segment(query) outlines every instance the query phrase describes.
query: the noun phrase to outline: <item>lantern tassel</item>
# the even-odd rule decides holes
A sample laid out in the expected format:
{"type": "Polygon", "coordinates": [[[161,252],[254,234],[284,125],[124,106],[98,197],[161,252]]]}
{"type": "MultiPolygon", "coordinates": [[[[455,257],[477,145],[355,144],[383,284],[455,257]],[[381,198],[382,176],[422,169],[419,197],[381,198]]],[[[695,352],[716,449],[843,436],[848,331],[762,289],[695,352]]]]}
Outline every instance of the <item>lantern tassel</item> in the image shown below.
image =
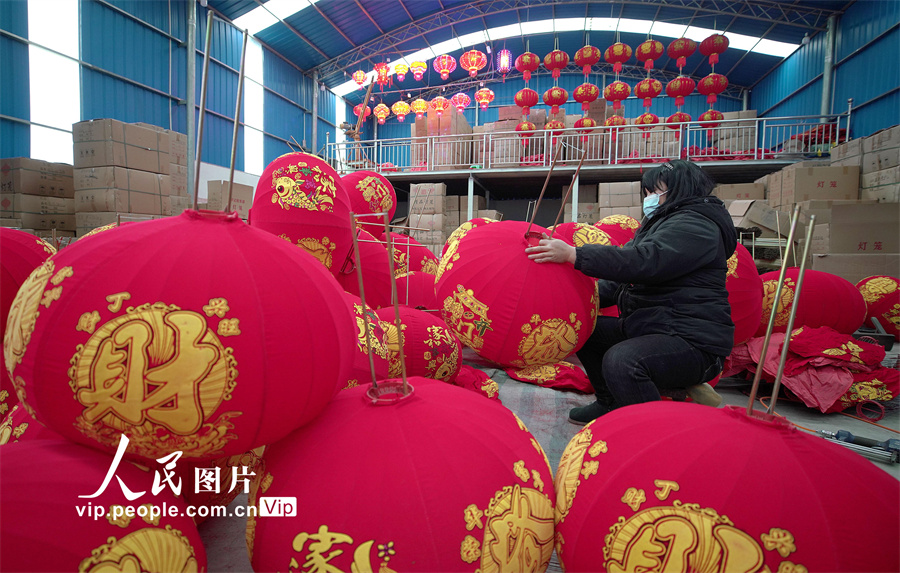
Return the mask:
{"type": "Polygon", "coordinates": [[[620,62],[615,62],[614,65],[614,72],[617,74],[621,72],[622,70],[622,63],[620,62]]]}
{"type": "Polygon", "coordinates": [[[712,93],[707,96],[707,102],[712,105],[712,104],[716,103],[717,99],[717,98],[716,94],[712,93]]]}
{"type": "Polygon", "coordinates": [[[651,59],[647,59],[649,60],[646,60],[644,65],[645,69],[649,70],[653,69],[653,60],[651,59]]]}
{"type": "Polygon", "coordinates": [[[587,76],[590,74],[591,68],[591,66],[589,65],[584,65],[583,68],[583,74],[587,80],[587,76]]]}
{"type": "Polygon", "coordinates": [[[585,113],[586,112],[589,110],[590,103],[588,102],[582,102],[582,109],[585,113]]]}
{"type": "Polygon", "coordinates": [[[678,109],[684,105],[684,97],[682,96],[677,96],[675,100],[675,104],[678,109]]]}
{"type": "Polygon", "coordinates": [[[621,108],[622,106],[621,101],[619,100],[614,100],[613,106],[614,110],[617,110],[621,108]]]}
{"type": "Polygon", "coordinates": [[[524,81],[528,82],[530,80],[531,76],[531,72],[528,70],[526,70],[523,74],[524,81]]]}
{"type": "Polygon", "coordinates": [[[686,64],[686,57],[684,56],[679,56],[677,59],[676,64],[680,71],[686,64]]]}
{"type": "Polygon", "coordinates": [[[648,108],[652,105],[652,101],[651,98],[647,97],[649,98],[644,98],[643,107],[648,108]]]}
{"type": "Polygon", "coordinates": [[[718,63],[719,61],[718,53],[712,53],[709,59],[710,65],[714,65],[718,63]]]}
{"type": "Polygon", "coordinates": [[[560,76],[560,72],[559,68],[555,68],[552,72],[552,76],[554,79],[558,79],[560,76]]]}

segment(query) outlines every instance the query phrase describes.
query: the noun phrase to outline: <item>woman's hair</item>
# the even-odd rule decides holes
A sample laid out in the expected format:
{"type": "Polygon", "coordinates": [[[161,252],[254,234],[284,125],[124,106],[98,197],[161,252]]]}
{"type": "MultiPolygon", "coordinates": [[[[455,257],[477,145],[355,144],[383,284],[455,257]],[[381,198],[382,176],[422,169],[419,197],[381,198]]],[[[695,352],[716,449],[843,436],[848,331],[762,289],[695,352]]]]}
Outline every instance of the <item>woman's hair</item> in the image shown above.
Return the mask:
{"type": "Polygon", "coordinates": [[[660,182],[664,182],[668,190],[665,204],[669,204],[693,197],[701,197],[710,195],[715,185],[714,181],[695,163],[683,160],[674,160],[644,172],[642,179],[642,198],[649,192],[656,190],[660,182]]]}

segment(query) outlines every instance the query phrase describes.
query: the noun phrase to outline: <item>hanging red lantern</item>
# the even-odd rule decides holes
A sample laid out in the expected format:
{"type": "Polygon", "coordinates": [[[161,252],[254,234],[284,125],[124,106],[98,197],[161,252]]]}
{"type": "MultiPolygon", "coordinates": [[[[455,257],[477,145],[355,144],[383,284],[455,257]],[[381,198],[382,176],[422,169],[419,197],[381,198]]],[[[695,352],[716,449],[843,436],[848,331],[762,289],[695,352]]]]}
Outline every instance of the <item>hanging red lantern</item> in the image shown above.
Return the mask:
{"type": "Polygon", "coordinates": [[[624,117],[616,115],[611,116],[607,117],[604,123],[605,126],[615,128],[611,130],[611,138],[614,142],[617,138],[617,135],[620,127],[627,125],[627,122],[624,117]]]}
{"type": "Polygon", "coordinates": [[[643,107],[648,108],[652,105],[652,99],[660,95],[662,91],[662,84],[658,80],[651,78],[645,78],[636,84],[634,91],[634,95],[639,98],[643,99],[643,107]]]}
{"type": "Polygon", "coordinates": [[[513,67],[513,60],[511,52],[505,48],[498,51],[496,57],[496,64],[495,68],[497,72],[501,74],[501,75],[505,83],[505,76],[510,72],[513,67]]]}
{"type": "Polygon", "coordinates": [[[398,80],[402,82],[405,80],[405,76],[409,71],[409,66],[404,63],[397,63],[394,67],[394,72],[396,73],[398,80]]]}
{"type": "Polygon", "coordinates": [[[357,83],[359,87],[356,89],[360,89],[366,81],[367,77],[366,71],[358,70],[353,73],[351,77],[357,83]]]}
{"type": "Polygon", "coordinates": [[[345,291],[344,298],[354,317],[355,349],[353,353],[352,367],[349,371],[347,380],[342,386],[343,390],[360,386],[364,386],[372,383],[372,370],[369,360],[370,353],[375,372],[376,382],[389,378],[389,368],[390,351],[388,347],[387,334],[380,319],[371,307],[366,304],[364,317],[362,302],[358,296],[345,291]],[[368,329],[368,343],[366,339],[366,333],[368,329]]]}
{"type": "MultiPolygon", "coordinates": [[[[462,364],[462,345],[459,339],[438,315],[429,313],[406,306],[399,307],[400,320],[403,333],[402,337],[403,351],[407,376],[418,376],[448,382],[456,377],[462,364]]],[[[383,322],[394,325],[395,321],[395,308],[383,308],[376,313],[383,322]]],[[[394,352],[394,359],[399,361],[399,352],[394,352]]]]}
{"type": "Polygon", "coordinates": [[[558,138],[566,127],[565,122],[558,120],[550,120],[545,124],[544,129],[551,133],[551,142],[554,146],[557,142],[558,138]]]}
{"type": "Polygon", "coordinates": [[[654,61],[658,60],[665,52],[664,47],[660,41],[648,39],[639,45],[635,53],[637,59],[644,62],[644,68],[648,70],[653,69],[654,61]]]}
{"type": "Polygon", "coordinates": [[[487,110],[490,103],[494,100],[495,96],[494,92],[488,88],[481,88],[475,92],[475,100],[479,105],[482,110],[487,110]]]}
{"type": "MultiPolygon", "coordinates": [[[[525,233],[530,224],[520,221],[503,221],[473,228],[460,239],[455,252],[444,254],[436,285],[436,295],[443,305],[443,318],[464,343],[483,357],[504,366],[519,367],[560,362],[579,348],[594,329],[596,303],[593,280],[582,273],[572,273],[571,264],[553,265],[536,264],[527,258],[525,233]],[[517,277],[513,282],[500,277],[517,277]]],[[[538,236],[549,231],[536,225],[530,228],[538,236]]]]}
{"type": "Polygon", "coordinates": [[[522,138],[522,142],[523,146],[527,144],[529,138],[533,135],[537,128],[534,123],[525,120],[516,125],[515,130],[522,138]]]}
{"type": "MultiPolygon", "coordinates": [[[[363,170],[357,170],[344,175],[341,179],[341,183],[348,196],[350,210],[357,215],[388,213],[388,219],[393,220],[397,205],[396,193],[391,183],[382,175],[373,171],[363,170]]],[[[383,239],[384,225],[382,217],[378,216],[366,217],[361,215],[357,220],[357,227],[364,229],[379,239],[383,239]]]]}
{"type": "Polygon", "coordinates": [[[589,110],[591,102],[595,101],[599,96],[599,88],[595,85],[589,83],[585,83],[578,86],[573,93],[573,99],[577,102],[581,103],[582,109],[585,112],[589,110]]]}
{"type": "MultiPolygon", "coordinates": [[[[354,114],[358,117],[363,113],[363,104],[361,103],[354,106],[353,110],[354,114]]],[[[369,106],[365,106],[365,112],[364,119],[366,119],[372,114],[372,110],[369,106]]]]}
{"type": "Polygon", "coordinates": [[[377,119],[379,124],[383,125],[390,114],[390,110],[384,103],[380,103],[374,107],[373,113],[377,119]]]}
{"type": "Polygon", "coordinates": [[[527,116],[530,112],[530,108],[536,105],[539,101],[537,92],[529,88],[524,88],[518,91],[514,97],[515,104],[522,108],[523,115],[527,116]]]}
{"type": "Polygon", "coordinates": [[[398,303],[413,308],[430,311],[440,311],[440,306],[436,298],[434,289],[436,275],[431,273],[423,271],[415,271],[396,276],[398,297],[398,303]]]}
{"type": "Polygon", "coordinates": [[[296,496],[299,510],[291,517],[256,517],[248,522],[247,537],[254,571],[273,571],[309,556],[327,558],[329,571],[440,571],[444,572],[545,570],[552,555],[554,530],[551,470],[541,447],[517,417],[505,407],[474,392],[427,378],[409,377],[409,385],[415,390],[407,399],[386,384],[379,384],[378,393],[393,392],[373,402],[374,389],[358,388],[340,393],[320,419],[266,450],[266,473],[259,482],[265,485],[251,491],[251,503],[262,506],[258,496],[296,496]],[[324,471],[308,472],[310,460],[316,460],[324,471]],[[384,518],[399,511],[405,519],[384,518]],[[410,495],[409,483],[416,483],[416,495],[410,495]],[[319,551],[328,542],[328,554],[319,551]],[[385,448],[385,440],[396,442],[385,448]]]}
{"type": "Polygon", "coordinates": [[[450,98],[450,102],[461,114],[471,102],[471,98],[463,92],[459,92],[450,98]]]}
{"type": "Polygon", "coordinates": [[[427,71],[428,67],[426,63],[421,61],[415,61],[410,64],[410,70],[413,74],[416,81],[422,81],[425,72],[427,71]]]}
{"type": "MultiPolygon", "coordinates": [[[[435,275],[440,261],[432,251],[410,236],[391,232],[395,275],[418,271],[425,272],[435,275]]],[[[416,216],[412,214],[411,221],[413,227],[417,225],[416,216]]]]}
{"type": "Polygon", "coordinates": [[[486,67],[487,63],[487,57],[483,52],[473,49],[462,54],[460,58],[460,66],[464,69],[468,71],[471,77],[476,77],[480,70],[486,67]]]}
{"type": "Polygon", "coordinates": [[[587,77],[591,72],[591,67],[599,62],[601,58],[600,50],[594,46],[586,45],[578,50],[575,55],[574,60],[577,65],[582,66],[584,76],[587,77]]]}
{"type": "Polygon", "coordinates": [[[735,326],[734,339],[734,346],[744,343],[754,336],[759,326],[762,313],[763,291],[763,282],[758,272],[752,255],[742,244],[738,243],[735,252],[727,261],[726,287],[728,291],[728,298],[731,309],[731,317],[735,326]]]}
{"type": "Polygon", "coordinates": [[[615,111],[622,107],[622,101],[628,98],[631,94],[631,88],[627,83],[620,81],[614,81],[606,86],[604,90],[604,98],[608,101],[613,101],[613,107],[615,111]]]}
{"type": "Polygon", "coordinates": [[[653,128],[653,126],[659,123],[659,117],[655,114],[646,112],[635,118],[634,123],[643,133],[643,138],[649,138],[650,134],[646,131],[653,128]]]}
{"type": "Polygon", "coordinates": [[[552,76],[554,79],[558,79],[562,69],[566,68],[569,62],[569,57],[567,53],[558,49],[552,51],[545,56],[543,62],[545,67],[552,72],[552,76]]]}
{"type": "Polygon", "coordinates": [[[389,64],[382,62],[374,64],[374,70],[376,74],[375,82],[379,85],[379,89],[383,91],[383,87],[391,82],[391,74],[389,64]]]}
{"type": "Polygon", "coordinates": [[[610,215],[595,223],[595,227],[605,232],[611,239],[614,245],[623,245],[634,238],[637,231],[640,226],[640,222],[636,219],[627,215],[610,215]]]}
{"type": "Polygon", "coordinates": [[[695,86],[694,80],[686,76],[679,76],[668,82],[666,86],[666,94],[670,97],[675,98],[675,106],[680,107],[684,105],[684,98],[691,94],[694,90],[695,86]]]}
{"type": "Polygon", "coordinates": [[[698,120],[704,123],[700,125],[710,129],[718,126],[720,121],[724,120],[724,115],[720,112],[711,108],[699,116],[698,120]]]}
{"type": "Polygon", "coordinates": [[[568,93],[565,89],[555,86],[544,92],[543,99],[544,104],[551,106],[551,114],[555,115],[559,113],[559,107],[567,102],[568,98],[568,93]]]}
{"type": "Polygon", "coordinates": [[[711,105],[717,101],[717,95],[725,91],[728,86],[728,80],[723,74],[712,73],[701,79],[697,86],[698,92],[707,96],[707,102],[711,105]]]}
{"type": "Polygon", "coordinates": [[[516,58],[515,63],[515,68],[523,74],[523,78],[526,83],[530,80],[532,72],[536,71],[540,65],[540,60],[537,55],[530,52],[525,52],[516,58]]]}
{"type": "Polygon", "coordinates": [[[574,127],[578,129],[579,133],[583,134],[581,138],[582,142],[586,142],[588,139],[588,135],[592,130],[598,126],[597,122],[593,118],[587,117],[582,117],[575,121],[574,127]]]}
{"type": "MultiPolygon", "coordinates": [[[[682,111],[678,111],[666,118],[666,123],[670,124],[679,123],[688,123],[692,121],[692,117],[688,114],[682,111]]],[[[666,127],[670,129],[676,130],[675,137],[676,140],[680,139],[680,131],[683,126],[677,125],[667,125],[666,127]]]]}
{"type": "Polygon", "coordinates": [[[703,56],[708,56],[710,65],[715,65],[719,60],[719,54],[724,53],[727,49],[729,45],[729,41],[726,36],[719,34],[713,34],[705,39],[700,43],[699,50],[703,56]]]}
{"type": "Polygon", "coordinates": [[[454,57],[444,54],[436,57],[433,63],[434,70],[439,73],[442,80],[446,80],[449,78],[449,74],[455,70],[457,65],[454,57]]]}
{"type": "Polygon", "coordinates": [[[411,110],[416,113],[416,118],[419,119],[423,118],[425,113],[428,111],[428,103],[425,99],[418,98],[410,104],[411,110]]]}
{"type": "Polygon", "coordinates": [[[362,229],[357,229],[357,240],[360,253],[359,259],[351,252],[349,256],[340,263],[339,272],[336,276],[338,282],[344,290],[358,296],[360,293],[357,267],[361,268],[367,305],[374,309],[381,308],[392,304],[390,269],[389,255],[385,245],[370,233],[362,229]]]}
{"type": "Polygon", "coordinates": [[[577,434],[564,450],[556,475],[556,552],[564,571],[661,571],[675,562],[679,571],[699,571],[714,561],[721,570],[748,571],[895,571],[900,565],[897,551],[871,551],[871,547],[894,546],[900,533],[900,492],[895,479],[858,454],[804,432],[782,418],[758,412],[748,415],[744,407],[728,406],[721,409],[659,400],[606,413],[577,434]],[[777,500],[744,495],[762,482],[778,493],[777,500]],[[860,505],[877,509],[864,519],[857,517],[860,505]],[[849,527],[857,534],[849,540],[842,532],[849,527]],[[735,478],[722,481],[723,470],[735,478]],[[854,491],[853,496],[834,495],[844,491],[854,491]],[[842,542],[822,543],[838,537],[842,542]],[[676,426],[678,433],[663,431],[676,426]]]}
{"type": "Polygon", "coordinates": [[[632,48],[626,44],[620,42],[616,42],[607,48],[604,53],[604,58],[606,62],[613,65],[615,74],[617,74],[621,72],[623,64],[629,60],[632,55],[632,48]]]}
{"type": "Polygon", "coordinates": [[[671,58],[676,59],[676,66],[681,70],[686,64],[686,58],[691,56],[697,50],[697,44],[693,40],[683,37],[672,41],[667,48],[667,55],[671,58]]]}
{"type": "Polygon", "coordinates": [[[429,105],[431,110],[436,112],[437,117],[441,117],[444,112],[450,109],[451,105],[449,101],[445,98],[441,96],[437,96],[431,101],[429,105]]]}
{"type": "Polygon", "coordinates": [[[391,106],[391,110],[397,117],[398,121],[404,122],[406,116],[410,113],[411,109],[410,105],[406,102],[401,100],[396,102],[391,106]]]}
{"type": "Polygon", "coordinates": [[[866,304],[867,310],[865,325],[874,329],[872,318],[876,319],[886,333],[893,335],[896,340],[900,340],[900,285],[897,278],[888,276],[879,275],[865,278],[855,284],[861,293],[866,304]]]}

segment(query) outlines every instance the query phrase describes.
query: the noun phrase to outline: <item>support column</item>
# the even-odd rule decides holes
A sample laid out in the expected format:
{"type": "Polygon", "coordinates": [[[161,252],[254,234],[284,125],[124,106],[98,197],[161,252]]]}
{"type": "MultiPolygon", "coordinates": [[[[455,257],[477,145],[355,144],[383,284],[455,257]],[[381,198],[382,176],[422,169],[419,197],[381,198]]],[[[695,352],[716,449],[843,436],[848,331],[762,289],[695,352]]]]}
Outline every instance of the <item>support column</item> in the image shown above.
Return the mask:
{"type": "Polygon", "coordinates": [[[578,220],[579,189],[579,185],[580,173],[573,181],[571,197],[572,203],[572,222],[577,222],[578,220]]]}
{"type": "Polygon", "coordinates": [[[467,217],[467,221],[473,218],[474,189],[474,177],[471,175],[469,175],[468,180],[468,194],[467,217]]]}
{"type": "Polygon", "coordinates": [[[822,91],[820,111],[820,115],[830,115],[832,112],[832,103],[831,99],[835,42],[835,32],[836,16],[832,15],[828,18],[826,32],[822,91]]]}
{"type": "MultiPolygon", "coordinates": [[[[195,101],[196,79],[196,26],[197,4],[196,0],[187,0],[188,20],[186,46],[187,59],[186,64],[186,124],[187,146],[187,181],[194,183],[196,139],[195,101]]],[[[193,186],[190,194],[193,196],[193,186]]]]}
{"type": "Polygon", "coordinates": [[[311,134],[312,141],[310,148],[312,150],[312,154],[318,154],[317,139],[318,113],[319,85],[318,84],[318,70],[313,70],[313,74],[312,78],[313,82],[312,119],[311,134]]]}

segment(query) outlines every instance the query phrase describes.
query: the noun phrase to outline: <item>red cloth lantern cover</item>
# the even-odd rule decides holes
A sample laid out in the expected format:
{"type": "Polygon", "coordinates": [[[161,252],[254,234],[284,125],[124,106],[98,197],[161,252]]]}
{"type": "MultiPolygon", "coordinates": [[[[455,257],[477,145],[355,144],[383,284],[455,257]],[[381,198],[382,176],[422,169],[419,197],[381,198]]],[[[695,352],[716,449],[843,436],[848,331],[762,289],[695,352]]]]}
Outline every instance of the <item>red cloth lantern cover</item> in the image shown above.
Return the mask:
{"type": "Polygon", "coordinates": [[[497,52],[496,59],[496,71],[501,74],[501,75],[505,83],[505,77],[511,70],[514,64],[511,52],[507,49],[502,49],[497,52]]]}
{"type": "Polygon", "coordinates": [[[623,107],[621,102],[631,95],[631,88],[627,83],[617,80],[607,85],[604,91],[604,98],[608,101],[613,101],[613,107],[615,111],[623,107]]]}
{"type": "Polygon", "coordinates": [[[473,49],[462,54],[460,58],[460,66],[464,69],[468,71],[471,77],[476,77],[479,70],[483,69],[487,64],[487,57],[483,52],[473,49]]]}
{"type": "Polygon", "coordinates": [[[615,74],[617,74],[621,72],[623,64],[629,60],[632,55],[632,48],[626,44],[620,42],[616,42],[607,48],[604,53],[604,58],[606,62],[613,65],[615,74]]]}
{"type": "Polygon", "coordinates": [[[523,115],[527,116],[530,112],[530,108],[536,105],[539,101],[537,92],[529,88],[524,88],[518,91],[514,97],[515,104],[522,108],[523,115]]]}
{"type": "MultiPolygon", "coordinates": [[[[13,301],[20,287],[34,270],[50,256],[56,253],[56,249],[41,239],[29,233],[0,226],[0,329],[5,338],[8,314],[13,301]]],[[[7,369],[5,358],[0,357],[3,369],[0,373],[0,417],[5,416],[11,407],[18,402],[15,390],[10,379],[5,373],[7,369]]]]}
{"type": "Polygon", "coordinates": [[[47,428],[28,413],[22,405],[14,404],[11,409],[0,424],[0,445],[22,441],[43,440],[65,440],[59,434],[47,428]]]}
{"type": "MultiPolygon", "coordinates": [[[[452,255],[449,250],[442,259],[436,285],[436,295],[442,306],[442,317],[464,343],[483,357],[505,366],[524,367],[529,365],[557,363],[578,350],[593,330],[596,314],[596,303],[593,279],[579,273],[573,273],[571,263],[548,265],[537,264],[527,258],[525,233],[529,223],[517,221],[503,221],[470,229],[461,239],[452,255]]],[[[534,225],[531,231],[550,233],[545,229],[534,225]]]]}
{"type": "Polygon", "coordinates": [[[473,218],[463,223],[455,230],[449,236],[442,249],[441,258],[441,262],[436,276],[442,272],[442,267],[448,251],[453,255],[457,251],[459,240],[475,227],[496,222],[495,220],[486,218],[473,218]]]}
{"type": "Polygon", "coordinates": [[[643,107],[648,108],[652,105],[652,99],[660,95],[662,91],[662,84],[658,80],[650,78],[645,78],[636,84],[634,91],[635,97],[643,99],[643,107]]]}
{"type": "Polygon", "coordinates": [[[411,110],[416,113],[417,119],[421,119],[428,110],[428,102],[425,100],[420,98],[416,98],[410,105],[411,110]]]}
{"type": "MultiPolygon", "coordinates": [[[[399,306],[399,310],[402,329],[403,351],[407,376],[418,376],[447,382],[456,377],[462,363],[462,345],[455,333],[445,324],[438,314],[434,314],[406,306],[399,306]]],[[[396,312],[394,308],[383,308],[376,312],[384,324],[393,326],[395,331],[396,312]]],[[[390,361],[395,362],[400,360],[395,337],[389,347],[391,351],[390,361]]],[[[399,366],[393,370],[399,372],[399,366]]]]}
{"type": "Polygon", "coordinates": [[[589,424],[569,442],[556,472],[556,551],[564,571],[661,571],[672,565],[678,571],[722,570],[747,571],[895,571],[900,565],[897,552],[872,549],[895,546],[900,530],[900,491],[894,478],[855,453],[799,430],[783,419],[761,413],[748,417],[743,407],[708,408],[697,405],[660,401],[618,409],[589,424]],[[760,483],[766,483],[771,496],[748,495],[758,490],[760,483]],[[860,506],[872,508],[863,520],[859,517],[860,506]]]}
{"type": "Polygon", "coordinates": [[[707,128],[707,138],[711,140],[713,133],[713,128],[717,127],[720,124],[718,122],[724,119],[724,115],[720,112],[713,109],[709,109],[700,115],[698,119],[701,121],[700,125],[707,128]]]}
{"type": "Polygon", "coordinates": [[[444,112],[450,109],[451,105],[449,101],[445,98],[441,96],[437,96],[429,104],[431,109],[436,112],[437,117],[441,117],[444,112]]]}
{"type": "Polygon", "coordinates": [[[551,114],[555,115],[559,113],[559,107],[568,101],[568,93],[565,89],[555,86],[545,91],[543,95],[543,102],[547,105],[551,106],[551,114]]]}
{"type": "Polygon", "coordinates": [[[566,68],[569,62],[569,57],[566,52],[559,50],[553,50],[545,56],[543,62],[545,67],[550,70],[554,79],[558,79],[562,69],[566,68]]]}
{"type": "Polygon", "coordinates": [[[900,394],[900,372],[892,368],[881,368],[872,372],[851,372],[853,381],[850,387],[825,413],[836,413],[866,401],[873,400],[888,402],[900,394]]]}
{"type": "Polygon", "coordinates": [[[698,92],[707,96],[707,103],[714,104],[717,100],[717,94],[722,93],[728,86],[728,80],[724,75],[712,73],[701,79],[697,86],[698,92]]]}
{"type": "Polygon", "coordinates": [[[606,232],[590,224],[573,222],[566,222],[556,226],[552,230],[552,237],[561,239],[573,246],[578,247],[588,244],[607,245],[618,245],[606,232]]]}
{"type": "Polygon", "coordinates": [[[374,107],[373,113],[376,117],[379,124],[383,125],[390,114],[390,109],[384,103],[380,103],[374,107]]]}
{"type": "Polygon", "coordinates": [[[434,253],[411,236],[392,232],[391,235],[395,275],[405,274],[409,272],[422,271],[436,276],[439,260],[434,253]]]}
{"type": "Polygon", "coordinates": [[[458,109],[461,114],[465,109],[471,102],[471,98],[466,94],[461,92],[452,96],[450,100],[451,104],[458,109]]]}
{"type": "Polygon", "coordinates": [[[705,39],[700,43],[699,50],[703,56],[708,56],[710,65],[715,65],[719,60],[719,54],[724,53],[727,49],[729,45],[729,41],[726,36],[719,34],[713,34],[705,39]]]}
{"type": "Polygon", "coordinates": [[[397,117],[399,122],[404,122],[405,116],[409,114],[411,110],[410,106],[407,102],[401,101],[397,101],[391,106],[391,110],[397,117]]]}
{"type": "Polygon", "coordinates": [[[413,74],[416,81],[421,81],[423,78],[425,72],[427,71],[428,67],[426,63],[421,61],[415,61],[410,64],[410,70],[413,74]]]}
{"type": "Polygon", "coordinates": [[[567,390],[573,390],[584,393],[593,393],[593,388],[585,372],[581,369],[565,361],[554,364],[527,366],[523,368],[505,368],[505,372],[512,379],[548,388],[567,390]]]}
{"type": "Polygon", "coordinates": [[[640,44],[636,50],[635,55],[638,60],[644,62],[645,69],[649,70],[653,69],[654,61],[659,59],[664,53],[664,47],[660,41],[648,39],[640,44]]]}
{"type": "Polygon", "coordinates": [[[382,62],[374,64],[374,70],[376,74],[375,80],[382,92],[384,85],[391,83],[390,75],[391,76],[389,64],[382,62]]]}
{"type": "Polygon", "coordinates": [[[495,96],[494,92],[488,88],[481,88],[475,92],[474,96],[476,101],[479,105],[482,110],[487,110],[490,103],[494,100],[495,96]]]}
{"type": "Polygon", "coordinates": [[[306,253],[265,232],[245,225],[235,213],[185,211],[179,216],[121,226],[65,248],[32,273],[13,302],[4,344],[7,367],[21,400],[30,414],[67,439],[115,452],[121,433],[130,437],[128,455],[152,460],[181,449],[185,458],[208,459],[237,454],[273,442],[319,414],[344,380],[352,349],[347,344],[352,326],[341,290],[327,270],[306,253]],[[190,256],[162,256],[158,253],[177,253],[186,244],[191,245],[190,256]]]}
{"type": "MultiPolygon", "coordinates": [[[[207,565],[204,547],[184,502],[165,482],[159,493],[151,494],[155,475],[123,460],[117,467],[116,476],[133,492],[145,492],[134,501],[127,499],[117,480],[112,480],[98,498],[78,499],[98,491],[113,461],[109,455],[61,439],[26,441],[3,446],[0,473],[4,497],[0,527],[0,549],[4,571],[88,571],[95,572],[116,570],[145,571],[205,571],[207,565]],[[86,513],[76,519],[73,507],[86,513]],[[130,516],[125,513],[126,508],[133,510],[130,516]]],[[[154,460],[151,464],[161,473],[166,470],[154,460]]],[[[182,488],[193,488],[195,484],[182,482],[182,488]]]]}
{"type": "Polygon", "coordinates": [[[577,65],[582,66],[584,76],[588,76],[591,72],[591,67],[599,62],[601,58],[601,53],[599,49],[593,46],[587,45],[577,51],[575,55],[574,60],[577,65]]]}
{"type": "Polygon", "coordinates": [[[348,292],[359,296],[359,282],[357,274],[357,265],[361,266],[365,292],[366,304],[374,309],[391,305],[391,296],[390,267],[389,256],[385,245],[365,230],[359,229],[356,234],[360,252],[360,263],[351,251],[350,255],[339,268],[339,272],[336,277],[342,288],[348,292]]]}
{"type": "Polygon", "coordinates": [[[595,85],[589,83],[585,83],[578,86],[573,93],[573,98],[576,102],[581,103],[582,109],[585,112],[589,110],[591,102],[595,101],[599,96],[599,88],[595,85]]]}
{"type": "Polygon", "coordinates": [[[900,286],[897,278],[879,275],[868,277],[858,282],[856,286],[861,293],[866,304],[867,311],[865,325],[871,327],[875,327],[870,319],[874,317],[886,332],[893,335],[895,339],[900,340],[900,286]]]}
{"type": "Polygon", "coordinates": [[[365,386],[372,383],[372,375],[369,360],[369,352],[371,352],[375,373],[376,381],[387,379],[390,374],[389,360],[391,356],[391,352],[388,347],[388,335],[378,315],[366,304],[366,317],[363,316],[363,308],[360,297],[345,291],[344,298],[354,317],[355,349],[353,353],[352,364],[347,380],[342,386],[343,390],[359,386],[365,386]],[[368,329],[368,349],[365,335],[368,329]]]}
{"type": "Polygon", "coordinates": [[[352,248],[352,234],[349,216],[350,200],[339,176],[329,164],[315,155],[293,152],[278,157],[266,167],[258,183],[249,217],[251,226],[264,230],[279,237],[312,255],[334,274],[340,270],[340,266],[352,248]]]}
{"type": "Polygon", "coordinates": [[[735,325],[734,342],[735,346],[745,342],[754,336],[759,326],[762,313],[763,289],[763,282],[756,268],[752,255],[744,246],[738,243],[735,252],[727,261],[726,287],[728,291],[728,298],[731,309],[731,318],[735,325]]]}
{"type": "Polygon", "coordinates": [[[540,65],[540,59],[536,54],[529,52],[525,52],[516,58],[515,65],[516,70],[523,74],[523,78],[526,83],[530,80],[532,72],[536,71],[540,65]]]}
{"type": "MultiPolygon", "coordinates": [[[[682,111],[679,111],[669,116],[666,120],[666,123],[670,124],[677,123],[687,123],[692,121],[692,117],[688,114],[682,111]]],[[[674,134],[677,141],[680,137],[680,132],[681,126],[677,125],[667,125],[666,127],[675,130],[679,130],[674,134]]]]}
{"type": "Polygon", "coordinates": [[[671,42],[667,49],[667,53],[670,58],[676,59],[676,65],[680,71],[686,64],[686,58],[691,56],[697,50],[697,44],[693,40],[682,37],[671,42]]]}
{"type": "Polygon", "coordinates": [[[597,228],[607,233],[615,245],[623,245],[634,238],[637,231],[640,226],[640,222],[636,219],[627,215],[611,215],[604,218],[594,224],[597,228]]]}
{"type": "Polygon", "coordinates": [[[499,392],[499,385],[489,377],[486,373],[481,370],[465,364],[463,364],[456,378],[450,382],[456,386],[476,392],[490,399],[500,403],[499,392]]]}
{"type": "Polygon", "coordinates": [[[666,86],[666,94],[670,97],[675,98],[675,103],[676,107],[680,107],[684,105],[684,98],[689,95],[694,91],[696,85],[693,79],[686,76],[679,76],[668,82],[666,86]]]}
{"type": "Polygon", "coordinates": [[[409,66],[403,63],[399,63],[394,66],[394,72],[396,73],[398,80],[402,82],[405,80],[405,76],[409,71],[409,66]]]}
{"type": "MultiPolygon", "coordinates": [[[[361,103],[354,106],[353,111],[358,118],[362,112],[363,114],[363,107],[361,103]]],[[[368,106],[366,106],[365,109],[364,119],[367,119],[372,113],[372,109],[368,106]]]]}
{"type": "Polygon", "coordinates": [[[448,572],[546,570],[553,548],[552,474],[543,450],[521,421],[508,409],[473,392],[433,380],[411,376],[414,394],[391,404],[374,405],[362,387],[340,393],[319,420],[267,449],[264,485],[251,492],[251,503],[261,496],[296,496],[300,509],[294,517],[257,517],[248,522],[248,541],[254,571],[278,571],[309,558],[326,558],[333,571],[437,571],[448,572]],[[310,459],[325,471],[308,471],[310,459]],[[385,519],[388,515],[402,515],[405,519],[385,519]]]}
{"type": "Polygon", "coordinates": [[[440,307],[436,298],[434,289],[435,285],[435,275],[424,271],[414,271],[396,276],[399,305],[400,304],[421,310],[438,311],[440,307]]]}
{"type": "Polygon", "coordinates": [[[452,56],[445,54],[437,56],[433,62],[433,66],[434,70],[440,73],[441,79],[446,80],[449,78],[449,74],[453,72],[456,68],[456,60],[452,56]]]}
{"type": "MultiPolygon", "coordinates": [[[[851,283],[835,274],[806,269],[800,299],[793,327],[807,326],[813,328],[827,326],[841,333],[852,334],[863,324],[866,316],[866,305],[862,293],[851,283]]],[[[799,268],[791,267],[786,270],[784,287],[776,308],[776,316],[773,332],[785,332],[791,309],[795,300],[795,288],[798,280],[799,268]]],[[[762,274],[764,293],[761,320],[755,336],[764,336],[775,301],[778,271],[762,274]]]]}
{"type": "MultiPolygon", "coordinates": [[[[348,196],[351,211],[358,215],[382,213],[388,213],[388,219],[392,220],[396,210],[397,202],[395,190],[389,180],[379,173],[365,170],[357,170],[341,177],[341,183],[348,196]]],[[[357,220],[357,227],[365,229],[378,239],[383,239],[384,229],[383,217],[375,216],[359,216],[357,220]]]]}
{"type": "Polygon", "coordinates": [[[360,89],[365,82],[367,77],[367,73],[361,70],[357,70],[351,76],[353,80],[360,86],[356,89],[360,89]]]}

